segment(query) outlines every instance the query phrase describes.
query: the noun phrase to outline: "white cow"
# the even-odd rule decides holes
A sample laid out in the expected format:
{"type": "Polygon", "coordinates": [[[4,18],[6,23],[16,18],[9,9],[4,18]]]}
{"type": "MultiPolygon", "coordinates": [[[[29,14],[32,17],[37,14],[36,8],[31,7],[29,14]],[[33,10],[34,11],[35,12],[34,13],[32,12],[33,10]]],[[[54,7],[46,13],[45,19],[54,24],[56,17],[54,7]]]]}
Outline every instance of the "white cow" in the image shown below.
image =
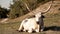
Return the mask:
{"type": "Polygon", "coordinates": [[[39,24],[36,23],[39,21],[39,18],[41,17],[41,12],[39,12],[38,14],[36,14],[34,18],[30,18],[29,19],[28,18],[22,21],[21,25],[20,26],[18,30],[21,31],[23,29],[23,31],[25,31],[28,30],[29,33],[31,33],[34,30],[34,31],[39,32],[39,24]],[[24,29],[23,28],[24,28],[24,29]]]}
{"type": "Polygon", "coordinates": [[[27,18],[23,20],[18,30],[19,31],[23,30],[24,31],[28,30],[29,34],[30,33],[33,31],[39,32],[40,30],[40,24],[42,27],[41,26],[42,30],[41,30],[42,32],[44,28],[43,25],[44,27],[43,22],[42,14],[46,13],[50,8],[52,6],[50,5],[48,9],[42,13],[43,12],[40,12],[34,15],[36,16],[33,18],[28,18],[30,19],[27,18]],[[39,24],[36,23],[40,22],[39,23],[39,24]]]}

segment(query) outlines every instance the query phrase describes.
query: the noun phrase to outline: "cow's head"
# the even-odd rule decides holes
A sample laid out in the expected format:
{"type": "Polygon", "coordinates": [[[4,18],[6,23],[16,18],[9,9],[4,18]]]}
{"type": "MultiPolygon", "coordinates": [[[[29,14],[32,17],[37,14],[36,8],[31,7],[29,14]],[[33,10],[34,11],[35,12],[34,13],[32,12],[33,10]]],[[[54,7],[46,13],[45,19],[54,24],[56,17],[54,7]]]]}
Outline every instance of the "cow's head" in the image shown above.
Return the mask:
{"type": "Polygon", "coordinates": [[[40,19],[42,15],[42,13],[40,12],[35,15],[36,21],[39,21],[39,17],[40,19]]]}
{"type": "Polygon", "coordinates": [[[52,4],[51,3],[47,10],[38,12],[35,14],[36,20],[37,21],[39,21],[40,18],[43,18],[42,15],[43,17],[43,14],[47,13],[49,9],[50,9],[52,4]]]}
{"type": "MultiPolygon", "coordinates": [[[[48,9],[45,10],[45,11],[40,11],[39,9],[37,13],[32,11],[33,14],[35,14],[35,17],[36,17],[36,21],[39,21],[39,18],[42,17],[42,14],[44,14],[47,13],[51,6],[52,6],[53,0],[52,3],[49,5],[48,9]],[[39,11],[40,11],[40,12],[39,11]]],[[[26,3],[24,3],[26,7],[28,9],[28,11],[31,11],[26,3]]]]}

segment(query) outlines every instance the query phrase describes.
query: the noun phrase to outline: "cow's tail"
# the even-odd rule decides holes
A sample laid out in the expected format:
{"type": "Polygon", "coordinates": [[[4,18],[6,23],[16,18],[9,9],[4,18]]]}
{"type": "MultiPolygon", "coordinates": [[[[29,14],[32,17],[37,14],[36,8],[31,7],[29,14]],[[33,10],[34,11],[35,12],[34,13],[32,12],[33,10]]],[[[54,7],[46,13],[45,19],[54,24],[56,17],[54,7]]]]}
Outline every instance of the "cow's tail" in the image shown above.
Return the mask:
{"type": "Polygon", "coordinates": [[[24,27],[23,28],[24,22],[25,24],[28,20],[29,19],[24,19],[26,20],[23,20],[18,30],[21,31],[24,27]]]}
{"type": "Polygon", "coordinates": [[[18,30],[21,31],[23,28],[23,24],[24,22],[22,20],[22,24],[21,22],[20,26],[18,30]]]}

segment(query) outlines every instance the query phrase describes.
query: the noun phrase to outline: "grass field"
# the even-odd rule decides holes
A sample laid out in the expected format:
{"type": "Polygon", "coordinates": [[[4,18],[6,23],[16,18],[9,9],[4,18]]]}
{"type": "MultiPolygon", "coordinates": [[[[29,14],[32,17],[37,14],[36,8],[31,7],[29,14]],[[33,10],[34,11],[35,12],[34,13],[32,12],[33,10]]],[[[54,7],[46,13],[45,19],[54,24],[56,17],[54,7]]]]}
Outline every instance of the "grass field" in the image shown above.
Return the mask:
{"type": "MultiPolygon", "coordinates": [[[[56,14],[50,15],[47,15],[45,16],[44,21],[45,31],[37,33],[30,33],[33,34],[60,34],[60,13],[56,14]]],[[[27,32],[21,32],[15,31],[19,28],[20,22],[16,22],[14,23],[5,23],[7,24],[3,23],[5,24],[1,23],[0,24],[0,34],[30,34],[27,32]]]]}

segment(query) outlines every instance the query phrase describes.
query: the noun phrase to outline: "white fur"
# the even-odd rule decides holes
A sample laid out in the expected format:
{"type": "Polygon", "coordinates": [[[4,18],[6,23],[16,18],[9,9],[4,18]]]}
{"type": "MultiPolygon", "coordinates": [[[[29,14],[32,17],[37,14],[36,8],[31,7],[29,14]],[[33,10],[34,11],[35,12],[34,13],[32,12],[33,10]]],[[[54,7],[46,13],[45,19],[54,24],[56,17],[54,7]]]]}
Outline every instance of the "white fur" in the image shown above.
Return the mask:
{"type": "Polygon", "coordinates": [[[36,14],[34,18],[31,18],[29,19],[28,18],[22,21],[21,25],[20,26],[18,30],[21,31],[23,29],[23,31],[25,31],[28,30],[29,33],[31,33],[33,30],[37,32],[39,32],[39,24],[37,24],[37,21],[39,21],[40,16],[41,17],[41,13],[36,14]],[[24,29],[23,29],[24,28],[24,29]]]}

